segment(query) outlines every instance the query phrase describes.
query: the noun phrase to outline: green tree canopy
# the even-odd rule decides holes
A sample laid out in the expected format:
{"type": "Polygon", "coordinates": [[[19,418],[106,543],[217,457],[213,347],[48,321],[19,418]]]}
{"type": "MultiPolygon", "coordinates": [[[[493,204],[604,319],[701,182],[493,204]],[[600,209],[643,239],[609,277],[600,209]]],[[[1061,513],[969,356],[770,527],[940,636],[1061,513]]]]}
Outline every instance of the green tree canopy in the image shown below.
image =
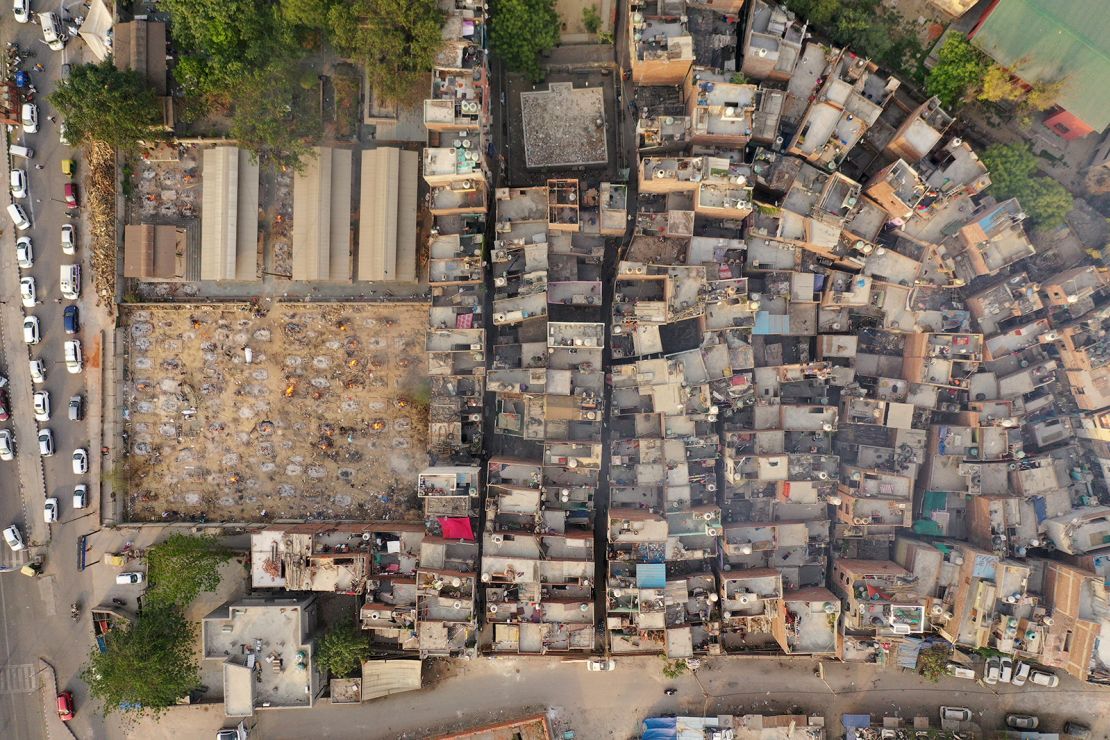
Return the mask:
{"type": "Polygon", "coordinates": [[[198,688],[201,682],[194,654],[195,628],[176,606],[148,605],[140,619],[129,627],[117,625],[105,636],[106,653],[94,647],[82,672],[82,678],[88,685],[93,696],[102,702],[104,712],[121,711],[138,714],[148,710],[157,714],[198,688]]]}
{"type": "Polygon", "coordinates": [[[369,80],[378,94],[389,100],[403,100],[409,95],[416,75],[431,71],[437,55],[443,46],[441,29],[444,18],[436,0],[348,0],[330,6],[328,17],[332,43],[338,51],[360,62],[365,66],[369,80]]]}
{"type": "Polygon", "coordinates": [[[99,140],[121,149],[133,149],[138,141],[155,137],[163,118],[155,90],[135,71],[119,71],[109,59],[97,64],[76,65],[68,79],[62,80],[49,98],[66,123],[67,137],[74,142],[99,140]]]}
{"type": "Polygon", "coordinates": [[[981,89],[985,75],[990,66],[986,58],[961,35],[953,33],[943,43],[938,53],[938,62],[928,74],[926,88],[929,94],[938,97],[944,107],[951,108],[972,96],[981,89]]]}
{"type": "Polygon", "coordinates": [[[306,93],[306,89],[314,89],[316,78],[308,74],[294,62],[279,61],[250,73],[243,79],[232,116],[230,134],[240,145],[251,152],[257,158],[266,158],[283,167],[299,168],[303,159],[320,135],[322,126],[315,96],[306,93]]]}
{"type": "Polygon", "coordinates": [[[371,654],[368,638],[349,620],[331,628],[318,640],[314,653],[315,664],[323,671],[327,671],[332,676],[338,678],[347,677],[356,671],[364,660],[371,654]]]}
{"type": "Polygon", "coordinates": [[[511,70],[527,74],[534,83],[543,78],[538,61],[539,55],[551,49],[558,43],[560,34],[560,19],[555,9],[553,0],[497,0],[493,7],[491,26],[491,42],[493,50],[511,70]]]}
{"type": "Polygon", "coordinates": [[[270,0],[162,0],[158,8],[171,16],[171,34],[180,50],[175,69],[175,78],[191,93],[227,98],[233,96],[237,88],[247,74],[266,65],[273,59],[286,60],[297,57],[298,53],[286,26],[281,20],[282,9],[270,0]]]}
{"type": "Polygon", "coordinates": [[[162,542],[150,548],[147,553],[148,577],[150,584],[146,599],[159,605],[174,605],[184,609],[202,591],[214,591],[220,584],[219,567],[232,557],[232,551],[225,547],[214,537],[174,533],[162,542]]]}
{"type": "Polygon", "coordinates": [[[1034,176],[1038,162],[1027,144],[994,144],[981,154],[981,160],[989,171],[992,183],[990,187],[991,192],[998,200],[1017,198],[1023,209],[1037,226],[1050,229],[1060,226],[1073,206],[1073,197],[1060,183],[1051,178],[1034,176]]]}

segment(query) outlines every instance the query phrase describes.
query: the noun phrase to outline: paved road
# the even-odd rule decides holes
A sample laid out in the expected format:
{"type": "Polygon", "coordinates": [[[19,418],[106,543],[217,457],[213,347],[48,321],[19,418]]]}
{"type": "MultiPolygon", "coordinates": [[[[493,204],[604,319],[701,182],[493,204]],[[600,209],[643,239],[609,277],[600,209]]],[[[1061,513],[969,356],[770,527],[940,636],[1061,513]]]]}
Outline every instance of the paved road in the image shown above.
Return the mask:
{"type": "MultiPolygon", "coordinates": [[[[13,40],[36,55],[23,63],[38,91],[39,131],[28,135],[19,126],[9,133],[9,142],[34,149],[34,160],[2,158],[5,182],[11,165],[27,171],[30,195],[21,201],[31,218],[33,227],[17,235],[32,237],[35,264],[28,270],[18,270],[14,252],[15,230],[5,214],[0,237],[0,327],[4,370],[11,384],[11,420],[6,424],[16,433],[16,462],[0,463],[0,526],[17,523],[30,545],[28,555],[44,557],[45,575],[34,580],[13,572],[0,573],[0,717],[5,721],[3,736],[23,739],[45,737],[42,693],[35,688],[45,674],[37,672],[39,656],[55,664],[59,686],[75,690],[80,708],[85,688],[74,679],[92,642],[87,610],[91,597],[89,573],[77,571],[77,546],[79,535],[98,529],[99,393],[98,375],[67,373],[63,356],[63,309],[72,302],[79,306],[82,323],[81,339],[88,367],[100,340],[107,316],[95,308],[89,261],[80,220],[68,218],[63,198],[62,159],[77,159],[77,182],[83,174],[78,151],[60,143],[58,124],[48,119],[55,114],[46,99],[58,81],[63,63],[80,64],[85,53],[83,41],[70,42],[64,52],[51,52],[41,41],[40,27],[13,23],[7,6],[0,27],[0,47],[13,40]],[[82,293],[79,301],[60,300],[59,266],[77,261],[82,265],[82,293]],[[38,316],[42,329],[42,343],[29,348],[22,340],[21,326],[25,314],[38,316]],[[32,392],[49,391],[52,410],[50,420],[40,425],[32,416],[32,392]],[[18,280],[27,274],[35,278],[39,304],[25,310],[20,303],[18,280]],[[76,224],[79,244],[76,257],[62,254],[60,236],[63,223],[76,224]],[[72,473],[71,454],[76,447],[90,448],[91,475],[79,477],[72,473]],[[50,458],[39,457],[36,438],[40,426],[54,431],[56,454],[50,458]],[[70,397],[80,394],[85,398],[86,418],[81,422],[68,422],[67,407],[70,397]],[[90,508],[73,510],[72,492],[79,479],[90,486],[90,508]],[[47,526],[42,519],[44,497],[60,499],[60,522],[47,526]],[[46,366],[46,383],[32,385],[27,359],[42,359],[46,366]],[[82,619],[76,623],[69,618],[68,605],[75,601],[82,603],[82,619]],[[34,666],[34,687],[27,684],[28,666],[34,666]],[[41,73],[31,69],[36,62],[45,65],[41,73]]],[[[79,713],[76,729],[82,737],[102,736],[103,725],[92,712],[79,713]]],[[[36,0],[35,11],[60,8],[62,3],[36,0]]]]}
{"type": "MultiPolygon", "coordinates": [[[[826,664],[824,680],[814,674],[814,660],[736,659],[708,660],[706,670],[671,681],[663,679],[659,657],[619,658],[614,673],[588,673],[582,662],[560,662],[556,659],[481,659],[464,665],[436,683],[434,689],[401,694],[355,706],[332,707],[325,702],[310,710],[261,711],[251,736],[257,740],[294,737],[353,738],[416,738],[548,710],[555,721],[555,736],[572,729],[579,738],[636,738],[643,717],[661,713],[695,714],[792,712],[823,715],[831,737],[841,737],[840,717],[843,712],[898,716],[928,715],[936,726],[940,704],[967,706],[976,712],[975,721],[986,731],[1000,727],[1007,711],[1039,714],[1047,731],[1058,732],[1066,719],[1085,718],[1092,722],[1096,737],[1106,737],[1110,716],[1100,711],[1110,693],[1065,678],[1056,690],[1008,687],[998,692],[970,681],[950,678],[934,685],[911,673],[862,665],[826,664]],[[663,695],[669,685],[678,688],[677,696],[663,695]]],[[[131,729],[132,736],[147,738],[203,737],[226,724],[221,706],[173,709],[161,723],[145,722],[131,729]]]]}

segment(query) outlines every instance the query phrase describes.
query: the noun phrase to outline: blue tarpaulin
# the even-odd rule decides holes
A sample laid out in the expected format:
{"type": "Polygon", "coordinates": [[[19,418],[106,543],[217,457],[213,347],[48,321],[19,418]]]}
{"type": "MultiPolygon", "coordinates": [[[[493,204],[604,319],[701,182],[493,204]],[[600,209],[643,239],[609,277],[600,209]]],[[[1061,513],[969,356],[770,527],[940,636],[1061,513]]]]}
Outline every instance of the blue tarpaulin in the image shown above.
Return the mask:
{"type": "Polygon", "coordinates": [[[642,729],[641,740],[671,740],[677,737],[677,718],[655,717],[645,719],[642,724],[642,729]]]}
{"type": "Polygon", "coordinates": [[[1047,517],[1047,510],[1045,498],[1039,495],[1031,497],[1031,501],[1033,506],[1038,524],[1044,521],[1047,517]]]}
{"type": "Polygon", "coordinates": [[[666,585],[666,568],[665,564],[651,564],[639,563],[636,567],[637,587],[642,588],[663,589],[666,585]]]}

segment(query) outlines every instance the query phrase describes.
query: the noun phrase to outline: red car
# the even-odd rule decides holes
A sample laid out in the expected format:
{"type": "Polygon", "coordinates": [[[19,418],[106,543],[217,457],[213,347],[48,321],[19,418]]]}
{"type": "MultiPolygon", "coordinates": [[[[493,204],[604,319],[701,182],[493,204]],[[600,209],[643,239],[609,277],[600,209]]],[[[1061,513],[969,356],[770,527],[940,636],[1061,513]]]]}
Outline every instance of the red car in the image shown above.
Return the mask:
{"type": "Polygon", "coordinates": [[[0,422],[7,421],[9,417],[8,406],[8,396],[6,390],[0,390],[0,422]]]}
{"type": "Polygon", "coordinates": [[[57,697],[57,709],[59,718],[64,721],[71,721],[74,717],[74,707],[73,696],[70,691],[61,692],[57,697]]]}
{"type": "Polygon", "coordinates": [[[64,190],[65,200],[68,208],[78,208],[76,184],[72,182],[67,182],[64,186],[64,190]]]}

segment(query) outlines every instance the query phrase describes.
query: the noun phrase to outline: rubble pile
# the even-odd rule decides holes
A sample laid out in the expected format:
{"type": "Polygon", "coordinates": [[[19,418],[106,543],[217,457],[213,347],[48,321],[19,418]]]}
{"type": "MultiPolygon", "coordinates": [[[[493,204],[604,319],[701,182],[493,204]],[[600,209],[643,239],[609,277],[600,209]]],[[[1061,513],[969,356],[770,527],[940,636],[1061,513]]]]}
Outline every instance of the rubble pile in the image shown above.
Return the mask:
{"type": "Polygon", "coordinates": [[[95,142],[88,147],[86,154],[89,170],[87,189],[94,286],[97,297],[97,305],[107,305],[110,311],[114,311],[114,301],[117,266],[116,233],[116,203],[115,162],[113,149],[107,143],[95,142]]]}

